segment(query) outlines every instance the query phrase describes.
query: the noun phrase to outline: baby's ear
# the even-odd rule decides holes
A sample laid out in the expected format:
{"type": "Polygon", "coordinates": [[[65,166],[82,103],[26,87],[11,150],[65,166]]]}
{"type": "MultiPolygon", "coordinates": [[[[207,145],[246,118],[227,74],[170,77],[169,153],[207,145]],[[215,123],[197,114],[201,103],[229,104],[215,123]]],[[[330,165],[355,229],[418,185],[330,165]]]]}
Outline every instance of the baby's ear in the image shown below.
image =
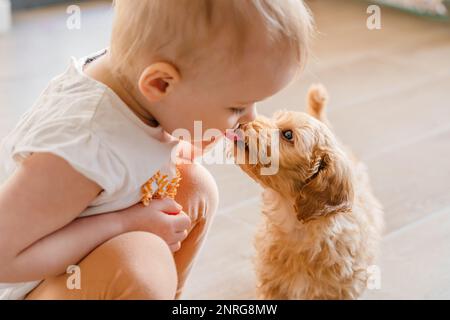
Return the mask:
{"type": "Polygon", "coordinates": [[[164,62],[159,62],[152,64],[146,68],[144,70],[141,74],[138,82],[138,86],[141,93],[147,100],[152,102],[159,101],[170,93],[179,82],[181,78],[179,73],[176,67],[168,63],[164,62]]]}
{"type": "Polygon", "coordinates": [[[297,220],[305,222],[323,216],[327,216],[331,214],[350,211],[352,207],[354,195],[351,170],[347,160],[336,155],[324,154],[315,160],[315,166],[319,169],[316,176],[309,181],[299,184],[299,190],[295,200],[294,208],[297,214],[297,220]]]}

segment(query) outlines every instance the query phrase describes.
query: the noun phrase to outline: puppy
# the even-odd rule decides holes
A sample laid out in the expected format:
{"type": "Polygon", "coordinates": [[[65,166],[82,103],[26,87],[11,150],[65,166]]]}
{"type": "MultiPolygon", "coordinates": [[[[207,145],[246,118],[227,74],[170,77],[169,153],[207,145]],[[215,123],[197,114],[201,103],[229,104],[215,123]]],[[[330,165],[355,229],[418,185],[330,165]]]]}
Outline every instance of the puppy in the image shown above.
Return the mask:
{"type": "Polygon", "coordinates": [[[357,299],[366,287],[378,248],[383,227],[383,214],[382,207],[371,191],[366,167],[341,145],[332,132],[325,111],[327,94],[322,85],[311,86],[308,94],[307,113],[280,110],[270,119],[260,116],[255,121],[239,127],[237,134],[241,136],[242,141],[235,141],[236,150],[244,149],[246,162],[238,164],[240,168],[263,187],[262,204],[263,222],[257,233],[254,243],[256,249],[255,266],[257,277],[257,298],[262,299],[357,299]],[[262,142],[271,150],[269,132],[274,132],[279,135],[279,171],[273,175],[261,175],[261,169],[268,166],[260,163],[250,164],[246,161],[257,151],[251,149],[249,137],[257,137],[258,145],[262,142]]]}

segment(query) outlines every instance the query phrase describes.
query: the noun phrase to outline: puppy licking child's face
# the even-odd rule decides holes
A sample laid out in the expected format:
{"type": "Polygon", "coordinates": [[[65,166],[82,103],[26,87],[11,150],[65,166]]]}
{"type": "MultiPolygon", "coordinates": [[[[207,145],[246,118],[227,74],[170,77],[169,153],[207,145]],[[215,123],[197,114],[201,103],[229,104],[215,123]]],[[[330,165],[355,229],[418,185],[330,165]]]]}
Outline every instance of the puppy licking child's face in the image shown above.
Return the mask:
{"type": "Polygon", "coordinates": [[[240,127],[237,132],[244,140],[235,142],[235,160],[239,159],[239,152],[244,152],[246,161],[237,161],[240,168],[264,188],[271,188],[288,199],[292,199],[294,204],[292,210],[299,221],[304,222],[336,213],[350,210],[353,199],[353,188],[351,167],[347,158],[333,134],[325,124],[306,113],[281,110],[275,113],[271,119],[259,115],[256,120],[240,127]],[[267,162],[261,161],[261,153],[278,160],[278,171],[274,174],[261,174],[262,170],[268,166],[267,162]],[[270,144],[277,140],[278,146],[270,144]],[[258,161],[249,161],[252,159],[258,159],[258,161]]]}

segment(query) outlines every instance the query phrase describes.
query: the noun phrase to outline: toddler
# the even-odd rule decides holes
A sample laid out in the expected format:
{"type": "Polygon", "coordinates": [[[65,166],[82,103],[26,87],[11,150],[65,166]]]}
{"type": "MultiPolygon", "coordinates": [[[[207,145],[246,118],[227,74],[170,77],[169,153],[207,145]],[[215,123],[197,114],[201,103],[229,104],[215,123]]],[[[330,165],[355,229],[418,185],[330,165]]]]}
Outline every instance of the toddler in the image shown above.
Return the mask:
{"type": "Polygon", "coordinates": [[[204,148],[210,143],[194,136],[194,121],[201,121],[203,130],[214,129],[223,132],[253,120],[256,115],[255,103],[274,95],[293,80],[305,62],[312,22],[308,11],[301,0],[143,0],[137,1],[115,0],[115,13],[110,47],[81,59],[73,58],[64,73],[53,79],[34,105],[24,114],[15,128],[2,142],[0,153],[0,299],[171,299],[179,297],[218,206],[217,186],[208,171],[195,161],[180,161],[181,156],[194,160],[190,153],[182,152],[184,146],[201,142],[204,148]],[[159,197],[142,204],[142,187],[155,175],[173,178],[180,173],[181,179],[175,197],[159,197]],[[193,139],[184,145],[171,133],[180,128],[187,130],[193,139]]]}

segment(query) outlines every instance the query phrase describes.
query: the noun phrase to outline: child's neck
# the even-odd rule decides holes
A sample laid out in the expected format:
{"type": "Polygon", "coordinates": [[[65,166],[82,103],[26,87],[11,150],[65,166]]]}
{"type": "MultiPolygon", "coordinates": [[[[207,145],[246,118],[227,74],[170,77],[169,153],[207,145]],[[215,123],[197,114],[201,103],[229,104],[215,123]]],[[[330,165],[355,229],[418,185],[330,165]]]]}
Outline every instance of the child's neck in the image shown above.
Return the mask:
{"type": "Polygon", "coordinates": [[[114,91],[128,107],[135,114],[147,125],[153,127],[157,127],[159,124],[157,120],[150,114],[150,112],[139,103],[132,93],[125,89],[124,85],[110,72],[109,57],[109,50],[106,54],[98,58],[84,67],[84,73],[90,77],[104,84],[114,91]]]}

